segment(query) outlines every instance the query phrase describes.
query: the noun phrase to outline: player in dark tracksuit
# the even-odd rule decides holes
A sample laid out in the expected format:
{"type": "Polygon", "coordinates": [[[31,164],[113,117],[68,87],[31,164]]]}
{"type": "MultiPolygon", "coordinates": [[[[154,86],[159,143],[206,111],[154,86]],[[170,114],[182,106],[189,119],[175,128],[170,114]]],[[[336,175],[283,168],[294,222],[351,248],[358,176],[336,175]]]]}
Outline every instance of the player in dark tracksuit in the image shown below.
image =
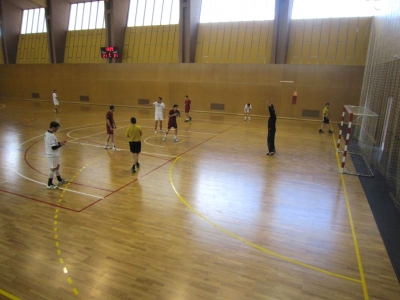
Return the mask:
{"type": "Polygon", "coordinates": [[[275,144],[274,144],[276,129],[276,119],[277,119],[275,111],[273,104],[272,104],[268,106],[270,116],[268,120],[268,136],[267,141],[268,147],[268,151],[267,155],[273,155],[275,152],[275,144]]]}

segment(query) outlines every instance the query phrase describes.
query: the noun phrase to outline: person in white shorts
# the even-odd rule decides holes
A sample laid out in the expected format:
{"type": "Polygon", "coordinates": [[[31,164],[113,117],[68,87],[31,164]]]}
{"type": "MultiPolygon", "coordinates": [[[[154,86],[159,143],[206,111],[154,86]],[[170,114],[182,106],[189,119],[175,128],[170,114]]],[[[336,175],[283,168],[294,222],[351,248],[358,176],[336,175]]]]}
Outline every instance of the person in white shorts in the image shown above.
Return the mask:
{"type": "Polygon", "coordinates": [[[54,90],[52,95],[54,106],[54,110],[57,114],[58,110],[59,102],[57,97],[56,90],[54,90]]]}
{"type": "Polygon", "coordinates": [[[159,121],[160,123],[160,132],[164,132],[164,130],[162,128],[162,122],[164,118],[164,113],[165,105],[162,101],[162,97],[158,97],[158,100],[152,104],[155,108],[155,133],[157,133],[157,126],[159,121]]]}
{"type": "Polygon", "coordinates": [[[247,103],[244,108],[245,118],[244,117],[245,122],[248,116],[249,121],[251,121],[250,115],[252,108],[251,104],[249,103],[247,103]]]}
{"type": "Polygon", "coordinates": [[[47,189],[57,189],[59,184],[61,185],[69,182],[61,178],[59,170],[60,166],[60,159],[59,148],[65,145],[67,141],[60,142],[59,143],[55,135],[55,131],[56,133],[60,127],[60,123],[53,121],[50,124],[49,128],[45,134],[44,138],[45,144],[46,157],[47,157],[49,165],[50,165],[48,181],[47,185],[47,189]],[[58,180],[58,184],[54,186],[53,182],[54,172],[58,180]]]}

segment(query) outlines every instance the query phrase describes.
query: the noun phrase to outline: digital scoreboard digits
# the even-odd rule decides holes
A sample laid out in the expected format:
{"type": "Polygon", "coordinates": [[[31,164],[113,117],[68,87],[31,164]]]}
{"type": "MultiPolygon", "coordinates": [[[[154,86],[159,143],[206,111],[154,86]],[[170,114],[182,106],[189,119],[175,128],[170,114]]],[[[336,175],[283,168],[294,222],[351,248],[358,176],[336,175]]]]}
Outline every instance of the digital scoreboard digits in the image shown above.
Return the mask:
{"type": "Polygon", "coordinates": [[[108,47],[101,47],[101,57],[104,58],[119,58],[119,54],[118,47],[110,46],[106,46],[108,47]]]}

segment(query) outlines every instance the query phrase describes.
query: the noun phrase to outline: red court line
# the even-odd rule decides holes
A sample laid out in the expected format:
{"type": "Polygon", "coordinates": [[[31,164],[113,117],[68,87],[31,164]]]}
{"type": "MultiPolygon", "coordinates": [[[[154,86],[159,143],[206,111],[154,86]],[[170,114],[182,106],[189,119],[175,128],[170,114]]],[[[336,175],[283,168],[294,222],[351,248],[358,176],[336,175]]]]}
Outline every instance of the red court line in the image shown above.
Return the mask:
{"type": "Polygon", "coordinates": [[[67,210],[75,212],[79,212],[80,211],[76,210],[69,208],[56,204],[51,203],[41,200],[34,198],[19,194],[12,192],[7,191],[2,189],[0,189],[0,191],[14,195],[27,199],[32,200],[36,202],[38,202],[52,206],[67,210]]]}
{"type": "MultiPolygon", "coordinates": [[[[140,177],[139,177],[132,181],[124,185],[116,190],[105,196],[103,198],[96,201],[85,207],[79,211],[77,212],[80,212],[88,208],[106,198],[112,195],[131,184],[135,182],[153,172],[167,164],[172,161],[176,159],[177,158],[172,158],[164,163],[157,167],[140,177]]],[[[177,156],[177,157],[181,156],[203,144],[221,134],[225,132],[238,125],[240,123],[237,123],[216,135],[211,137],[196,145],[177,156]]]]}
{"type": "MultiPolygon", "coordinates": [[[[47,174],[41,172],[35,168],[28,162],[27,158],[27,154],[31,147],[32,147],[39,142],[41,141],[39,140],[31,145],[27,148],[24,155],[24,159],[28,166],[32,169],[40,174],[47,176],[47,174]]],[[[82,184],[75,182],[70,182],[73,184],[82,186],[92,188],[98,190],[100,190],[108,192],[112,192],[112,190],[95,187],[84,184],[82,184]]]]}

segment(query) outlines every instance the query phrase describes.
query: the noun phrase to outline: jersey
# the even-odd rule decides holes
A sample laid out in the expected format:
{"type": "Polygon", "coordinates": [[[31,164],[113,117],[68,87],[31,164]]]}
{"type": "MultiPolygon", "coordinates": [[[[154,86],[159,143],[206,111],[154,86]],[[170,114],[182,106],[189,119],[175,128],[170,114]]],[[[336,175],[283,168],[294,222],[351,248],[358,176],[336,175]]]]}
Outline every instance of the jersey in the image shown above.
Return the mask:
{"type": "Polygon", "coordinates": [[[58,141],[53,132],[47,131],[44,136],[45,146],[46,156],[52,158],[50,157],[55,157],[60,156],[59,152],[59,148],[54,150],[52,148],[53,146],[57,146],[58,145],[58,141]]]}
{"type": "Polygon", "coordinates": [[[133,124],[129,126],[126,131],[126,135],[129,139],[129,142],[139,142],[142,135],[142,131],[140,126],[134,125],[133,124]]]}
{"type": "Polygon", "coordinates": [[[154,102],[153,105],[154,107],[155,105],[155,115],[162,115],[163,113],[164,108],[165,110],[165,104],[163,102],[159,103],[158,102],[154,102]]]}
{"type": "Polygon", "coordinates": [[[177,124],[176,120],[177,116],[174,114],[177,113],[180,115],[180,114],[179,110],[174,111],[173,109],[169,111],[169,115],[168,128],[175,127],[173,128],[177,128],[177,124]]]}
{"type": "Polygon", "coordinates": [[[323,110],[323,117],[329,119],[329,110],[326,106],[323,110]]]}
{"type": "Polygon", "coordinates": [[[249,106],[246,104],[244,108],[244,112],[247,113],[248,113],[252,110],[252,106],[251,105],[249,106]]]}
{"type": "MultiPolygon", "coordinates": [[[[108,119],[110,123],[111,128],[114,128],[115,123],[113,117],[113,112],[109,111],[108,111],[106,115],[106,120],[108,119]]],[[[108,127],[107,121],[106,124],[108,127]]]]}
{"type": "Polygon", "coordinates": [[[184,102],[185,106],[185,110],[190,110],[191,100],[189,99],[185,99],[185,104],[184,102]]]}
{"type": "Polygon", "coordinates": [[[53,102],[56,106],[57,105],[59,104],[58,100],[57,95],[54,91],[52,95],[53,101],[53,102]]]}

